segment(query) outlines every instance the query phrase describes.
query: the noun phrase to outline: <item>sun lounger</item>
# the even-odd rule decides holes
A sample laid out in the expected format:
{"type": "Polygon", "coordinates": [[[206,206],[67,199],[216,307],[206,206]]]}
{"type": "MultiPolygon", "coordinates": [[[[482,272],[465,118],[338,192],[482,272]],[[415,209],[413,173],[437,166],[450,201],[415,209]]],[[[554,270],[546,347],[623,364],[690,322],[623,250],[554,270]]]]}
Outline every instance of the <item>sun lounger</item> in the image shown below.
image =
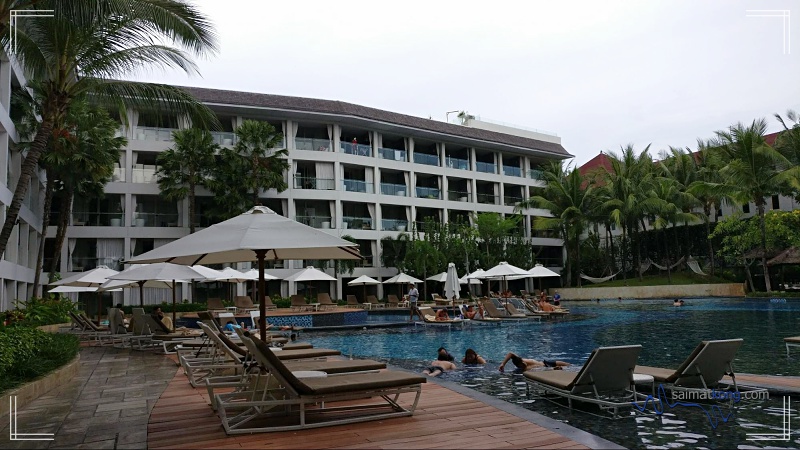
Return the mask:
{"type": "Polygon", "coordinates": [[[266,309],[269,310],[273,309],[277,309],[277,307],[272,301],[270,296],[265,296],[264,300],[265,306],[266,309]]]}
{"type": "Polygon", "coordinates": [[[642,347],[638,345],[631,346],[601,347],[593,351],[579,372],[571,372],[562,370],[542,371],[528,371],[524,373],[524,377],[535,389],[568,399],[570,409],[574,400],[596,404],[603,409],[612,411],[615,416],[620,408],[633,406],[631,401],[642,394],[635,395],[631,388],[633,384],[633,375],[637,359],[642,347]]]}
{"type": "Polygon", "coordinates": [[[187,330],[174,332],[155,317],[151,315],[145,315],[144,319],[151,333],[151,339],[154,346],[161,346],[165,354],[174,353],[177,346],[179,345],[180,341],[196,339],[203,333],[196,330],[187,330]]]}
{"type": "Polygon", "coordinates": [[[527,315],[519,311],[509,299],[505,304],[505,308],[509,315],[509,317],[514,318],[525,317],[527,318],[541,320],[541,317],[532,315],[527,315]]]}
{"type": "Polygon", "coordinates": [[[234,305],[237,309],[237,313],[246,313],[253,310],[259,310],[259,305],[255,305],[250,297],[251,296],[236,296],[234,300],[234,305]]]}
{"type": "Polygon", "coordinates": [[[667,388],[680,389],[710,389],[716,387],[725,375],[731,376],[734,388],[738,390],[732,366],[733,360],[744,339],[731,339],[727,340],[702,341],[678,368],[674,370],[647,366],[636,366],[636,373],[652,376],[656,383],[665,384],[667,388]]]}
{"type": "Polygon", "coordinates": [[[354,295],[347,295],[347,301],[346,305],[349,307],[361,307],[361,305],[358,301],[356,296],[354,295]]]}
{"type": "Polygon", "coordinates": [[[794,337],[790,337],[784,338],[785,345],[786,347],[787,357],[789,357],[790,346],[791,347],[800,347],[800,336],[796,336],[794,337]]]}
{"type": "Polygon", "coordinates": [[[528,317],[523,314],[513,316],[508,313],[504,311],[501,312],[494,303],[492,299],[488,299],[484,298],[481,302],[485,313],[490,317],[503,320],[524,320],[528,317]]]}
{"type": "Polygon", "coordinates": [[[436,315],[431,307],[418,307],[419,313],[423,320],[423,322],[414,322],[418,324],[438,326],[446,326],[450,327],[455,325],[460,326],[464,325],[464,320],[462,319],[436,320],[436,315]]]}
{"type": "Polygon", "coordinates": [[[361,422],[413,415],[421,394],[421,384],[427,381],[424,377],[399,372],[385,371],[379,373],[351,374],[327,377],[299,378],[262,342],[256,339],[249,339],[245,336],[243,340],[256,360],[274,381],[261,389],[230,394],[216,394],[216,400],[225,433],[234,434],[295,430],[361,422]],[[414,394],[413,402],[408,406],[400,406],[400,396],[407,393],[414,394]],[[354,404],[357,399],[362,404],[354,404]]]}
{"type": "Polygon", "coordinates": [[[498,325],[503,321],[498,318],[485,317],[481,315],[479,310],[473,319],[468,319],[466,313],[468,306],[466,305],[459,306],[459,310],[463,318],[463,320],[469,324],[488,325],[498,325]]]}
{"type": "Polygon", "coordinates": [[[305,298],[301,295],[291,295],[291,310],[303,311],[307,310],[312,307],[306,302],[305,298]]]}
{"type": "Polygon", "coordinates": [[[379,301],[375,295],[368,295],[364,304],[364,306],[368,308],[369,309],[374,308],[378,308],[383,306],[379,301]]]}
{"type": "Polygon", "coordinates": [[[317,303],[319,303],[319,309],[325,309],[329,308],[331,309],[335,309],[339,306],[332,302],[330,295],[327,293],[317,293],[317,303]]]}
{"type": "MultiPolygon", "coordinates": [[[[401,303],[396,295],[390,293],[387,297],[387,308],[399,308],[401,303]]],[[[408,302],[403,302],[406,303],[408,302]]]]}
{"type": "Polygon", "coordinates": [[[209,311],[226,311],[226,308],[220,298],[208,298],[207,303],[207,307],[209,311]]]}

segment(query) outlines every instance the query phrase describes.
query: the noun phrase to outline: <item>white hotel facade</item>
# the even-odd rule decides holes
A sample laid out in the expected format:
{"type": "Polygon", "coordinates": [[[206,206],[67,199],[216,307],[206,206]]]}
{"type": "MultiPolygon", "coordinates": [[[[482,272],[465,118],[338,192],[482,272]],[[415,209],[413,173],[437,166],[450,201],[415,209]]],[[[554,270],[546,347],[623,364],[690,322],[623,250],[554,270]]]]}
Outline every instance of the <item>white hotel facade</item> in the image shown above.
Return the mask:
{"type": "MultiPolygon", "coordinates": [[[[196,88],[184,88],[216,113],[224,130],[212,132],[218,145],[233,145],[235,128],[245,119],[266,120],[285,135],[283,144],[288,150],[291,170],[286,175],[288,189],[283,192],[269,191],[262,193],[262,204],[283,215],[338,236],[350,235],[357,240],[366,259],[352,274],[341,275],[331,290],[340,299],[350,279],[364,274],[381,280],[396,275],[396,269],[380,267],[380,238],[407,232],[429,217],[438,221],[471,220],[471,213],[493,212],[505,215],[514,214],[514,204],[529,197],[533,188],[542,186],[537,169],[547,161],[570,158],[557,136],[474,120],[458,125],[335,101],[196,88]]],[[[172,132],[189,124],[177,116],[154,116],[128,110],[127,124],[119,130],[129,141],[121,155],[112,181],[106,185],[104,199],[75,199],[59,267],[63,276],[104,265],[121,270],[120,262],[188,234],[188,201],[171,202],[161,198],[155,174],[157,154],[173,146],[172,132]]],[[[561,267],[563,256],[562,241],[531,231],[532,218],[548,212],[532,209],[524,211],[524,229],[532,245],[542,249],[538,258],[548,266],[561,267]]],[[[10,271],[2,270],[5,299],[29,291],[35,252],[32,244],[26,254],[10,271]],[[14,275],[22,270],[24,277],[14,275]]],[[[202,227],[212,224],[205,213],[214,200],[209,192],[201,190],[197,203],[197,223],[202,227]]],[[[314,261],[288,261],[272,266],[270,272],[283,278],[314,261]]],[[[285,295],[296,291],[290,282],[272,282],[268,293],[285,295]]],[[[57,212],[51,218],[45,254],[50,256],[58,221],[57,212]]],[[[171,295],[168,291],[154,289],[147,293],[147,303],[161,302],[171,295]]],[[[14,185],[5,180],[2,201],[9,197],[14,185]]],[[[36,224],[24,225],[23,234],[35,237],[36,224]]],[[[115,301],[131,302],[131,293],[115,294],[115,301]]],[[[22,215],[23,221],[40,215],[29,211],[22,215]]],[[[180,298],[192,298],[186,285],[180,298]]],[[[380,285],[376,294],[383,295],[380,285]]]]}

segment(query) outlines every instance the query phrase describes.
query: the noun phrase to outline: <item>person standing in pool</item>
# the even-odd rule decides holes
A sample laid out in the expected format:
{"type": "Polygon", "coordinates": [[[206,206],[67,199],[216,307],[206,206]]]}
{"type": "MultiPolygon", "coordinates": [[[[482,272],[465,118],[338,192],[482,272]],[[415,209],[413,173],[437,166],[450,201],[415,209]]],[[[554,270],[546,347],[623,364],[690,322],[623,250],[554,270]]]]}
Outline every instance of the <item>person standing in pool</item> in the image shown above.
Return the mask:
{"type": "Polygon", "coordinates": [[[527,371],[539,367],[547,367],[552,368],[555,370],[560,370],[566,366],[570,366],[570,363],[556,360],[546,360],[540,361],[533,359],[524,359],[513,353],[508,353],[500,365],[498,369],[500,372],[504,372],[505,365],[510,361],[513,363],[516,368],[523,371],[527,371]]]}
{"type": "Polygon", "coordinates": [[[560,303],[561,297],[557,290],[553,297],[553,304],[556,306],[560,306],[560,303]]]}
{"type": "Polygon", "coordinates": [[[486,361],[482,356],[478,355],[476,351],[470,348],[466,350],[464,358],[462,360],[462,364],[473,365],[486,365],[486,361]]]}

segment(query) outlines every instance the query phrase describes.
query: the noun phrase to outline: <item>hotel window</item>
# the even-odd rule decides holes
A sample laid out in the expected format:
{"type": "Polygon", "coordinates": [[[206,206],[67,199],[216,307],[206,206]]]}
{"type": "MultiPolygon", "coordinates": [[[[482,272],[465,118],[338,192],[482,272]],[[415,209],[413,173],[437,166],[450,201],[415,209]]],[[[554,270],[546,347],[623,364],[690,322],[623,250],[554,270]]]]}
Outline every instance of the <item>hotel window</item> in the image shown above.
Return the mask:
{"type": "Polygon", "coordinates": [[[750,207],[749,203],[743,205],[742,208],[743,213],[750,213],[750,207]]]}
{"type": "Polygon", "coordinates": [[[780,209],[780,205],[779,196],[777,195],[773,195],[772,198],[772,208],[773,210],[777,210],[780,209]]]}

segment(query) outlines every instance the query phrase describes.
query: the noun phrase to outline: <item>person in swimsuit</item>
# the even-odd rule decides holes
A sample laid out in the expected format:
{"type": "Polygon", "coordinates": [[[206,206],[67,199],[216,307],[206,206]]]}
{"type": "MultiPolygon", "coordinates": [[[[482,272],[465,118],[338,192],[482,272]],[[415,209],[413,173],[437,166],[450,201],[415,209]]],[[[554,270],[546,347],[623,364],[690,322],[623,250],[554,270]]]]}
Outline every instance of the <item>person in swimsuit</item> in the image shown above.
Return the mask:
{"type": "Polygon", "coordinates": [[[552,368],[555,370],[560,370],[564,367],[570,365],[570,363],[556,360],[546,360],[540,361],[533,359],[524,359],[513,353],[508,353],[498,368],[499,371],[504,372],[504,367],[510,360],[518,370],[525,371],[540,367],[547,367],[552,368]]]}
{"type": "Polygon", "coordinates": [[[486,363],[485,359],[478,355],[475,350],[470,348],[466,350],[464,358],[462,359],[462,363],[470,365],[485,365],[486,363]]]}
{"type": "Polygon", "coordinates": [[[453,363],[449,361],[434,360],[428,368],[424,369],[422,373],[426,375],[431,377],[435,377],[439,376],[443,373],[457,369],[457,366],[453,363]]]}
{"type": "Polygon", "coordinates": [[[450,319],[447,310],[443,308],[437,311],[436,314],[435,320],[438,321],[449,321],[450,319]]]}

